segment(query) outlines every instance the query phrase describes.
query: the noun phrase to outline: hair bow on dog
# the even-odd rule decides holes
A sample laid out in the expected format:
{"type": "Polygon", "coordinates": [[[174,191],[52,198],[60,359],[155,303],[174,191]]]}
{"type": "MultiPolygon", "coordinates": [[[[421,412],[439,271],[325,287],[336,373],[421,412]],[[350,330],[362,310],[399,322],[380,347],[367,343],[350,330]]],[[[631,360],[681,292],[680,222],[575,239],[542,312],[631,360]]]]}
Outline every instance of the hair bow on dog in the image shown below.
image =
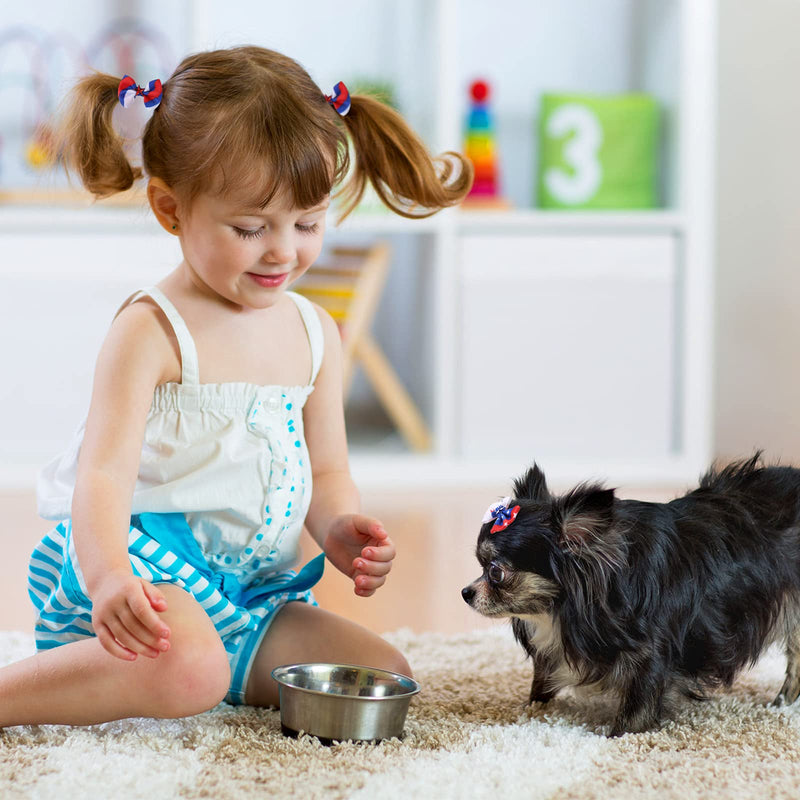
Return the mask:
{"type": "Polygon", "coordinates": [[[332,95],[325,95],[326,100],[337,112],[340,116],[344,116],[349,112],[351,104],[349,91],[344,83],[340,81],[334,86],[332,95]]]}
{"type": "Polygon", "coordinates": [[[120,82],[118,90],[119,101],[122,106],[127,108],[131,105],[135,98],[141,96],[145,106],[149,108],[158,106],[161,102],[163,91],[160,79],[155,79],[150,81],[146,90],[137,84],[132,77],[125,75],[120,82]]]}
{"type": "Polygon", "coordinates": [[[512,497],[505,497],[502,501],[492,504],[487,510],[482,520],[482,525],[494,520],[494,524],[489,533],[495,533],[508,527],[516,518],[521,508],[518,504],[512,508],[508,507],[512,497]]]}

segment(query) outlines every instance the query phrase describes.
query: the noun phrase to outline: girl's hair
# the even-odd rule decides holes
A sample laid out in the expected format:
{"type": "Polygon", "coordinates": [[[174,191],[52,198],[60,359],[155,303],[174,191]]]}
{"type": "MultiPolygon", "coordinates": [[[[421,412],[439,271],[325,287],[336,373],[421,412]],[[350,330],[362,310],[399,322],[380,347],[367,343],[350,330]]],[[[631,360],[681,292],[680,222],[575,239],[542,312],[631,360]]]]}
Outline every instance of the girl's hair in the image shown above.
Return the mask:
{"type": "MultiPolygon", "coordinates": [[[[302,66],[288,57],[260,47],[250,46],[200,53],[187,57],[164,84],[161,104],[154,109],[142,135],[142,159],[145,174],[161,179],[188,203],[201,192],[232,193],[255,207],[264,207],[278,192],[287,191],[296,208],[309,208],[319,203],[350,172],[350,178],[342,190],[345,217],[361,199],[368,179],[385,204],[403,217],[423,217],[462,201],[472,182],[472,164],[461,155],[450,151],[435,159],[399,114],[374,98],[354,94],[348,116],[340,117],[302,66]],[[351,170],[349,132],[354,156],[351,170]]],[[[112,113],[118,106],[119,78],[96,72],[80,80],[69,97],[61,127],[60,145],[67,167],[77,173],[88,190],[100,198],[130,188],[143,172],[128,161],[121,138],[112,127],[112,113]]]]}

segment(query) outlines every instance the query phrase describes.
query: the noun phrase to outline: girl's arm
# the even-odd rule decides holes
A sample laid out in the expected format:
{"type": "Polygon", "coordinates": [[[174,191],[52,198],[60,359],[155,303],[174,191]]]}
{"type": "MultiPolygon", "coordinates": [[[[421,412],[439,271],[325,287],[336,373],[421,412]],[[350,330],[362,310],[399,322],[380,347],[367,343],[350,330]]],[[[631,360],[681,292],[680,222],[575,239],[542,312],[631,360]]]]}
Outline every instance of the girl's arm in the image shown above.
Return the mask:
{"type": "Polygon", "coordinates": [[[340,334],[334,321],[325,311],[316,307],[322,322],[325,341],[325,355],[312,392],[304,408],[304,428],[311,461],[313,481],[313,494],[306,521],[308,530],[335,566],[353,579],[355,594],[369,596],[384,583],[395,555],[395,547],[379,520],[360,514],[360,497],[349,471],[343,404],[342,379],[342,356],[340,334]]]}
{"type": "Polygon", "coordinates": [[[79,563],[93,604],[92,622],[101,644],[113,655],[129,660],[135,659],[137,653],[154,657],[164,649],[169,632],[156,612],[166,610],[166,604],[160,591],[147,582],[133,576],[127,549],[132,497],[137,475],[146,420],[155,386],[164,380],[176,357],[159,318],[161,313],[143,301],[127,307],[113,322],[97,360],[91,403],[79,458],[72,507],[73,536],[79,563]]]}

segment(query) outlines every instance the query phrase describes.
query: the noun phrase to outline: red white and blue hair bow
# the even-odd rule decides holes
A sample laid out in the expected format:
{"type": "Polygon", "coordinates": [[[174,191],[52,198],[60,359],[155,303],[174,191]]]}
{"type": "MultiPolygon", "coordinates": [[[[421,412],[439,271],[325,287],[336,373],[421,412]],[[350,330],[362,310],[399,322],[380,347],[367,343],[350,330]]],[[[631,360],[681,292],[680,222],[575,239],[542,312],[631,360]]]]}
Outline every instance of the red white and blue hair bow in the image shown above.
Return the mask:
{"type": "Polygon", "coordinates": [[[494,520],[494,524],[489,533],[495,533],[508,527],[516,518],[520,510],[519,504],[509,509],[510,497],[505,497],[502,501],[492,504],[487,510],[482,520],[482,525],[494,520]]]}
{"type": "Polygon", "coordinates": [[[163,92],[161,81],[157,79],[150,81],[147,89],[137,85],[132,77],[125,75],[120,82],[118,90],[119,101],[122,106],[127,108],[132,104],[136,97],[141,96],[145,106],[149,108],[156,107],[160,104],[163,92]]]}
{"type": "Polygon", "coordinates": [[[340,116],[344,116],[349,112],[351,104],[349,91],[344,83],[340,81],[334,86],[332,95],[326,95],[325,97],[328,102],[337,112],[340,116]]]}

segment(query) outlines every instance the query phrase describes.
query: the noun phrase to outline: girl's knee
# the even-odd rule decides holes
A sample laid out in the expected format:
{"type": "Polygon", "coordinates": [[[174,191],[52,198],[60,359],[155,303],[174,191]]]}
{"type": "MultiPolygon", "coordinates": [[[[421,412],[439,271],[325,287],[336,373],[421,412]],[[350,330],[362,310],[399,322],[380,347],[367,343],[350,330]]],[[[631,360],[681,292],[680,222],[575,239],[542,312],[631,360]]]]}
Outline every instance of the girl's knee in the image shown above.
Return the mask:
{"type": "Polygon", "coordinates": [[[413,677],[411,667],[403,654],[398,650],[386,642],[385,645],[378,657],[378,662],[374,665],[379,668],[409,677],[413,677]]]}
{"type": "Polygon", "coordinates": [[[156,717],[182,717],[200,713],[214,707],[226,697],[230,683],[230,669],[224,645],[215,631],[211,635],[205,633],[191,637],[178,635],[173,637],[170,649],[156,658],[157,665],[152,675],[153,698],[158,704],[156,717]]]}
{"type": "Polygon", "coordinates": [[[408,677],[413,677],[412,670],[406,658],[400,652],[395,650],[394,655],[394,665],[391,671],[404,675],[408,677]]]}

